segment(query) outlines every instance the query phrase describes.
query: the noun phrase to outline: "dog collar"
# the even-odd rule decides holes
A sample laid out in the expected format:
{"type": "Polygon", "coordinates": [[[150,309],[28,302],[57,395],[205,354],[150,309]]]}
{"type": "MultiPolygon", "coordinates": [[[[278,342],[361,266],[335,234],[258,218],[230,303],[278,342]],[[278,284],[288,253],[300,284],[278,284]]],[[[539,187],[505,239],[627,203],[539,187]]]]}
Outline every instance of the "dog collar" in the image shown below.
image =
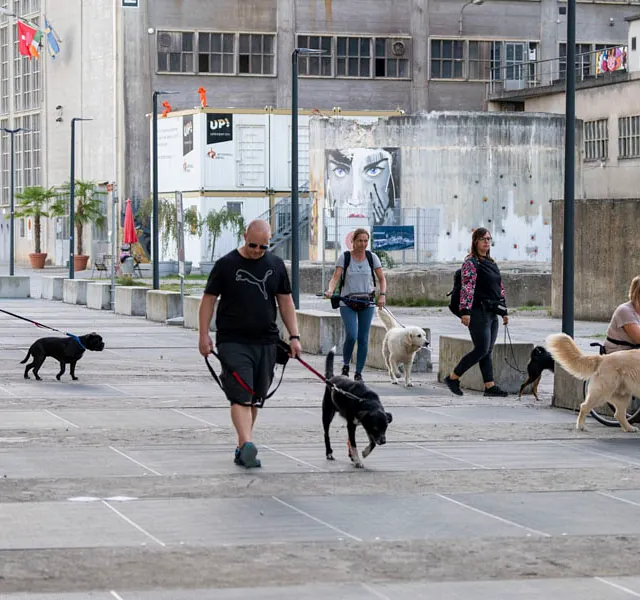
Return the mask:
{"type": "Polygon", "coordinates": [[[65,334],[74,340],[79,344],[83,351],[87,350],[86,349],[86,348],[80,340],[80,339],[77,335],[69,333],[65,334]]]}

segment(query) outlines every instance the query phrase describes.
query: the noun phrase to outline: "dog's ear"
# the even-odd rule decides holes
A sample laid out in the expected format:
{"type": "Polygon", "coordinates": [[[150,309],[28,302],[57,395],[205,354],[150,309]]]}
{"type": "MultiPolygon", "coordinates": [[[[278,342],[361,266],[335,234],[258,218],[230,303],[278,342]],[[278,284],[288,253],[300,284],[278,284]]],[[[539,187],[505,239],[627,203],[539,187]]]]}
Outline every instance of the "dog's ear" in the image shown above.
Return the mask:
{"type": "Polygon", "coordinates": [[[387,423],[392,423],[393,418],[391,413],[390,412],[386,412],[385,414],[387,419],[387,423]]]}

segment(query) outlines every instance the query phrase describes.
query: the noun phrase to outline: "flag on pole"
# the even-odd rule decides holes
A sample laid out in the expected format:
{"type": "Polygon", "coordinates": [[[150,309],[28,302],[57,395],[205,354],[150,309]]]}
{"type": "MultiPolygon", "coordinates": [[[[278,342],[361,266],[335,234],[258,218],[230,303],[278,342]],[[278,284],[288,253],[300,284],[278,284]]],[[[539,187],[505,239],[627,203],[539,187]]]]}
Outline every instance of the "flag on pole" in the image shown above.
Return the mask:
{"type": "Polygon", "coordinates": [[[20,55],[31,57],[31,53],[30,48],[37,30],[23,21],[19,20],[17,21],[18,33],[18,50],[20,55]]]}
{"type": "Polygon", "coordinates": [[[39,60],[39,50],[42,38],[42,33],[38,28],[33,36],[29,49],[30,54],[30,58],[33,57],[39,60]]]}
{"type": "Polygon", "coordinates": [[[45,16],[45,31],[47,38],[48,48],[50,56],[54,59],[60,51],[59,39],[57,34],[48,21],[45,16]]]}

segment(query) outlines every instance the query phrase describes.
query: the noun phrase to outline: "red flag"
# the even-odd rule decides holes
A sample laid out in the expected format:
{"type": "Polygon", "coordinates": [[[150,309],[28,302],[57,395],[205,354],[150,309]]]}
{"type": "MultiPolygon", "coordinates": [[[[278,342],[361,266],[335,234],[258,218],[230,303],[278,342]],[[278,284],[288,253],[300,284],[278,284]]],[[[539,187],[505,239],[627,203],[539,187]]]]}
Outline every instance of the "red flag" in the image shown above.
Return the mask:
{"type": "Polygon", "coordinates": [[[36,33],[36,29],[19,20],[17,21],[18,31],[18,49],[20,55],[31,57],[30,48],[36,33]]]}

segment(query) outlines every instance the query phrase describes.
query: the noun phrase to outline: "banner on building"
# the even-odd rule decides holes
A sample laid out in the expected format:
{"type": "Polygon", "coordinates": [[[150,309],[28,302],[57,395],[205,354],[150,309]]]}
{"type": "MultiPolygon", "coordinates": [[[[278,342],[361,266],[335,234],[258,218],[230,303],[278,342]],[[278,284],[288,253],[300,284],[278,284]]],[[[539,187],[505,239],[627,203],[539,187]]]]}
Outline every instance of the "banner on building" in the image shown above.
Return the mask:
{"type": "Polygon", "coordinates": [[[374,226],[373,231],[373,239],[372,246],[374,250],[390,251],[412,249],[415,245],[415,237],[414,226],[374,226]]]}
{"type": "Polygon", "coordinates": [[[596,75],[603,74],[608,72],[623,71],[627,71],[627,47],[621,46],[602,50],[596,53],[596,75]]]}
{"type": "Polygon", "coordinates": [[[206,143],[209,145],[233,140],[233,114],[221,114],[207,113],[207,130],[206,143]]]}

